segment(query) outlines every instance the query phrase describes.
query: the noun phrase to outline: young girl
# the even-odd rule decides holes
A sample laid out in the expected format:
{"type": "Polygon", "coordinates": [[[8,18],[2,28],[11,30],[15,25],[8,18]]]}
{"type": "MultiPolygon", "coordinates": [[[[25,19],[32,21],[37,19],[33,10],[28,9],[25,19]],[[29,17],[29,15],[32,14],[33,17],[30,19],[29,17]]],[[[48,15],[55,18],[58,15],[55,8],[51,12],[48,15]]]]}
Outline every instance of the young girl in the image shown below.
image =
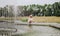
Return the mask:
{"type": "Polygon", "coordinates": [[[30,15],[28,19],[29,26],[31,29],[31,24],[33,21],[32,15],[30,15]]]}
{"type": "Polygon", "coordinates": [[[28,23],[32,23],[33,19],[32,20],[32,15],[30,15],[28,19],[28,23]]]}

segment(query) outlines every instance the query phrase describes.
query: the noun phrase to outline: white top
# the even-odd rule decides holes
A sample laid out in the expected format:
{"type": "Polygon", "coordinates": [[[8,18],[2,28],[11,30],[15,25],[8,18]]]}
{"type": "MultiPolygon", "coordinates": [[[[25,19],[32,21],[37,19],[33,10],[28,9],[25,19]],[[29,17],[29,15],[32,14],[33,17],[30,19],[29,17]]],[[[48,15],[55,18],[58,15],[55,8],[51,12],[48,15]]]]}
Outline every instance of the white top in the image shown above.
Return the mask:
{"type": "Polygon", "coordinates": [[[28,21],[29,23],[31,21],[32,23],[33,19],[34,18],[29,18],[28,21]]]}

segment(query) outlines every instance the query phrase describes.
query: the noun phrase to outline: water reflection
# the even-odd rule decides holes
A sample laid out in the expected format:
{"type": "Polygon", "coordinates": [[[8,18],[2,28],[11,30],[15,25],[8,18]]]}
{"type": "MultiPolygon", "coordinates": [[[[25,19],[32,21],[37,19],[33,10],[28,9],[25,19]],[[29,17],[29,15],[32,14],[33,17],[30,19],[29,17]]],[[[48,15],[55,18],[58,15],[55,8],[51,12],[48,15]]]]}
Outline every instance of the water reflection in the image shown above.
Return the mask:
{"type": "Polygon", "coordinates": [[[19,31],[23,33],[23,34],[17,34],[20,36],[60,36],[60,30],[58,30],[58,29],[46,26],[32,26],[32,31],[28,32],[27,32],[30,28],[27,26],[22,26],[18,25],[17,28],[17,29],[21,30],[19,31]],[[22,32],[26,32],[24,33],[22,32]]]}

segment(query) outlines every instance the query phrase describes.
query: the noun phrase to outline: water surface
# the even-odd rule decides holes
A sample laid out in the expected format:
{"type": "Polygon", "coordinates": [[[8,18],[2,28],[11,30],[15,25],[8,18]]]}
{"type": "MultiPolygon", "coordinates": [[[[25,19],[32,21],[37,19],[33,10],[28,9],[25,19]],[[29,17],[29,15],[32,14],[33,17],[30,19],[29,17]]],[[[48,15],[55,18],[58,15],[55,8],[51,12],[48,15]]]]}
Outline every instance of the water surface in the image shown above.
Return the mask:
{"type": "Polygon", "coordinates": [[[32,26],[31,28],[27,26],[21,26],[19,25],[18,24],[17,29],[19,29],[22,34],[18,34],[18,36],[60,36],[60,30],[52,27],[44,26],[32,26]],[[27,33],[27,31],[28,31],[28,32],[27,33]]]}

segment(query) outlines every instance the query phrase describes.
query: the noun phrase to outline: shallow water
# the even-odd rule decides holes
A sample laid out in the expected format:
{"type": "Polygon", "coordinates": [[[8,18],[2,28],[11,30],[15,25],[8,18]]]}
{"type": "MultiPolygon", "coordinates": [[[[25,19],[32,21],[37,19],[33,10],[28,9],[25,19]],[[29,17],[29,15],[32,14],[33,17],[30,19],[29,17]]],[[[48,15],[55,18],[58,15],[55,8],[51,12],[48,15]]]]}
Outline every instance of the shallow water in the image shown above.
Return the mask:
{"type": "Polygon", "coordinates": [[[59,29],[53,28],[52,27],[48,27],[48,26],[33,26],[31,28],[27,26],[19,26],[18,24],[17,29],[20,30],[21,33],[20,34],[18,34],[18,36],[60,36],[60,30],[59,29]],[[26,32],[29,31],[29,32],[26,32]],[[22,33],[22,34],[21,34],[22,33]]]}
{"type": "MultiPolygon", "coordinates": [[[[25,25],[9,25],[9,27],[13,27],[18,29],[18,30],[15,34],[14,32],[15,35],[13,36],[60,36],[60,30],[52,27],[46,26],[34,26],[30,27],[25,25]]],[[[5,28],[7,26],[8,27],[7,23],[5,25],[5,23],[0,23],[0,27],[4,26],[5,28]],[[2,24],[4,25],[1,25],[2,24]]],[[[9,24],[10,24],[12,23],[8,23],[9,24]]],[[[1,34],[0,36],[2,36],[1,34]]]]}

